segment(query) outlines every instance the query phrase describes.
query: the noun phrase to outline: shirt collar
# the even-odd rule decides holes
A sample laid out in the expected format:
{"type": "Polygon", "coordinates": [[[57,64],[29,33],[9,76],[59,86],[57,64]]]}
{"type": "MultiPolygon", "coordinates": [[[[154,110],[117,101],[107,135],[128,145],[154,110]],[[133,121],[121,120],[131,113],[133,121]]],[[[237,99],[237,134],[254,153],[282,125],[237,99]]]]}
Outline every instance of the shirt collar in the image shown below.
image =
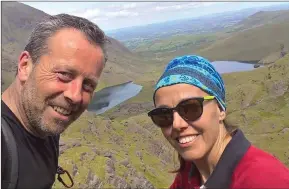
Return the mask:
{"type": "MultiPolygon", "coordinates": [[[[207,181],[202,187],[205,188],[229,188],[229,187],[231,183],[231,178],[235,168],[238,164],[247,151],[251,144],[250,143],[245,137],[242,131],[238,129],[233,133],[231,140],[226,147],[223,153],[212,174],[207,181]]],[[[193,163],[189,176],[191,177],[195,175],[198,171],[197,172],[196,167],[193,163]]]]}

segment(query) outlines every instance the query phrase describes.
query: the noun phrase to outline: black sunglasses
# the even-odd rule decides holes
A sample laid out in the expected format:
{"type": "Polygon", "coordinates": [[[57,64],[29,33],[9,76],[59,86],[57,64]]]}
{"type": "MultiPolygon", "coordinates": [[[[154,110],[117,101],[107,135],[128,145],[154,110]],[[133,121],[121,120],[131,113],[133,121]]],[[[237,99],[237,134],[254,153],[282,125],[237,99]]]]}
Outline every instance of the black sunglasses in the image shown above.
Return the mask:
{"type": "Polygon", "coordinates": [[[184,100],[179,103],[176,107],[172,108],[160,107],[162,108],[157,108],[149,112],[148,115],[157,126],[162,128],[169,127],[173,124],[173,115],[174,111],[178,112],[179,115],[186,121],[194,121],[201,117],[201,116],[203,112],[203,102],[206,100],[212,100],[216,98],[213,96],[206,96],[204,97],[196,97],[184,100]]]}

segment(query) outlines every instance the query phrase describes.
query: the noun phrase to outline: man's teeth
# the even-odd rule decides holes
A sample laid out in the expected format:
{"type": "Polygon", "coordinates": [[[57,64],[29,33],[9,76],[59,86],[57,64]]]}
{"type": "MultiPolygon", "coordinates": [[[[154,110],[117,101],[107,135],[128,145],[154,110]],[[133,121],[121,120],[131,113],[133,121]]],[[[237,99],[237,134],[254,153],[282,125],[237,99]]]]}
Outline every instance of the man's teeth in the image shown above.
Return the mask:
{"type": "Polygon", "coordinates": [[[63,114],[64,115],[68,115],[72,112],[69,110],[67,110],[57,106],[52,106],[54,110],[58,112],[59,113],[63,114]]]}
{"type": "Polygon", "coordinates": [[[198,135],[194,135],[190,136],[182,137],[178,138],[179,143],[183,144],[186,143],[193,141],[197,136],[198,135]]]}

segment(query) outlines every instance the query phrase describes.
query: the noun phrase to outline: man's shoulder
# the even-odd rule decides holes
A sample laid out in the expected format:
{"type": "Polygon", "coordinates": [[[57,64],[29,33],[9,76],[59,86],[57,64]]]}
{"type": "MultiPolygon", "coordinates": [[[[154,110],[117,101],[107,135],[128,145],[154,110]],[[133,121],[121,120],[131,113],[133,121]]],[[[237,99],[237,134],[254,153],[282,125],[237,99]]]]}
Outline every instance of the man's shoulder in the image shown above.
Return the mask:
{"type": "MultiPolygon", "coordinates": [[[[1,123],[3,120],[3,124],[7,124],[11,127],[11,125],[17,125],[21,124],[17,117],[15,115],[11,110],[5,103],[2,99],[1,101],[1,123]]],[[[13,129],[13,128],[10,129],[14,130],[13,129]]]]}

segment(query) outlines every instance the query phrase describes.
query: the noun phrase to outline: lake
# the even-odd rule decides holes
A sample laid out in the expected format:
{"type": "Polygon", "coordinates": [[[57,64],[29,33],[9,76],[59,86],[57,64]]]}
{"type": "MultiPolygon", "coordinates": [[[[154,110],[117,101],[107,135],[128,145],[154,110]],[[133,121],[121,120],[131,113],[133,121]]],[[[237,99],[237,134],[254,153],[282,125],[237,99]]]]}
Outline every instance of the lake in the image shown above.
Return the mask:
{"type": "Polygon", "coordinates": [[[239,72],[244,71],[248,71],[256,69],[255,67],[254,69],[254,64],[250,63],[246,63],[235,61],[214,61],[212,63],[216,69],[220,74],[226,73],[239,72]]]}
{"type": "MultiPolygon", "coordinates": [[[[100,91],[96,92],[87,110],[91,112],[93,112],[97,114],[101,114],[121,103],[127,100],[136,95],[141,91],[142,87],[142,86],[134,84],[131,82],[121,84],[105,88],[100,91]]],[[[249,71],[255,69],[254,64],[250,63],[243,63],[235,61],[214,61],[216,62],[212,62],[212,63],[216,69],[220,74],[244,71],[249,71]]]]}

